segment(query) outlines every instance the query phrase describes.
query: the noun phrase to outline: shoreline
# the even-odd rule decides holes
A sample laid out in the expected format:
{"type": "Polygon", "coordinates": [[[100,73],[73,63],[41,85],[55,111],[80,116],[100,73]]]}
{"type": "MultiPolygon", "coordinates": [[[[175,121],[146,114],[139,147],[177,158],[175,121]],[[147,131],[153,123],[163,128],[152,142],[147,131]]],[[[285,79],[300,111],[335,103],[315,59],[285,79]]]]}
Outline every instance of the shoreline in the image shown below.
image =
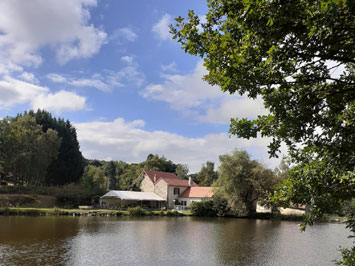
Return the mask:
{"type": "Polygon", "coordinates": [[[91,216],[108,217],[131,216],[191,216],[191,213],[179,213],[175,211],[167,210],[169,211],[147,211],[140,209],[133,208],[130,210],[120,210],[98,209],[85,209],[87,210],[79,209],[50,208],[37,208],[27,207],[29,208],[21,207],[0,207],[0,216],[91,216]]]}
{"type": "MultiPolygon", "coordinates": [[[[0,216],[63,216],[106,217],[135,216],[155,216],[178,217],[184,217],[184,216],[205,218],[200,216],[193,216],[189,211],[181,212],[177,212],[176,210],[154,211],[148,211],[138,208],[133,208],[129,210],[120,210],[98,209],[75,209],[53,208],[38,208],[4,207],[0,207],[0,216]]],[[[232,216],[224,217],[213,217],[215,218],[225,218],[248,219],[272,220],[291,221],[296,221],[300,222],[304,219],[304,215],[286,215],[284,214],[275,216],[270,214],[258,213],[250,217],[238,217],[232,216]]],[[[333,216],[326,216],[318,222],[339,223],[345,223],[346,219],[345,217],[333,216]]],[[[214,218],[212,217],[205,217],[208,218],[214,218]]]]}

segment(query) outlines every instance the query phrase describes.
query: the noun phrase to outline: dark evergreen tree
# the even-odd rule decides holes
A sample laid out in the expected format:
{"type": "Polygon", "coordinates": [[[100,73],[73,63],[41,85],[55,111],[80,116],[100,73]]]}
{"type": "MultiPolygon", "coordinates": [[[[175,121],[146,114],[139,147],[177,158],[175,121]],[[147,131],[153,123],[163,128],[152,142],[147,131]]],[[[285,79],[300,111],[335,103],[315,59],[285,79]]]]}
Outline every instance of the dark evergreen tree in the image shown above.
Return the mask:
{"type": "Polygon", "coordinates": [[[107,190],[114,189],[118,188],[117,187],[116,171],[116,167],[114,161],[109,161],[105,169],[105,174],[107,178],[108,185],[107,186],[107,190]]]}
{"type": "Polygon", "coordinates": [[[29,114],[35,117],[37,123],[42,126],[44,133],[50,128],[56,131],[61,139],[61,143],[57,159],[50,164],[47,171],[45,182],[48,185],[63,185],[79,181],[79,180],[83,173],[84,165],[84,160],[80,150],[79,143],[77,139],[76,130],[71,124],[69,120],[65,121],[62,117],[58,119],[54,117],[48,112],[44,110],[39,110],[36,112],[30,110],[29,114]]]}

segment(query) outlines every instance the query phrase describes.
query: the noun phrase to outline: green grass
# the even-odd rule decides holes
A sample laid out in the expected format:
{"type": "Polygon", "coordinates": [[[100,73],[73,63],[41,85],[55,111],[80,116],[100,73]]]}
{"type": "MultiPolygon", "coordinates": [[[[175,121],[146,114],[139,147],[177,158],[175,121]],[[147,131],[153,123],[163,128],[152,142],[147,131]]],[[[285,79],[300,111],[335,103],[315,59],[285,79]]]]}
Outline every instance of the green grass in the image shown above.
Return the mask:
{"type": "MultiPolygon", "coordinates": [[[[0,210],[0,215],[7,216],[135,216],[139,215],[135,212],[132,212],[132,210],[125,211],[119,210],[97,209],[92,209],[88,210],[78,209],[50,208],[36,208],[6,207],[2,207],[0,210]]],[[[274,219],[296,221],[301,221],[305,218],[303,215],[279,215],[275,216],[270,214],[257,214],[254,216],[248,218],[261,219],[274,219]]],[[[144,216],[168,216],[172,217],[183,216],[193,216],[190,211],[183,211],[181,214],[173,210],[159,211],[148,211],[144,210],[144,216]]],[[[324,222],[344,222],[346,218],[337,216],[328,216],[319,221],[324,222]]]]}
{"type": "Polygon", "coordinates": [[[117,216],[128,215],[128,211],[108,210],[87,210],[73,209],[51,208],[25,208],[9,207],[7,208],[0,208],[0,215],[5,215],[34,216],[40,216],[51,215],[55,216],[68,215],[79,215],[88,216],[92,215],[105,216],[117,216]]]}
{"type": "MultiPolygon", "coordinates": [[[[76,215],[81,216],[138,216],[137,212],[130,210],[126,211],[118,210],[96,209],[85,210],[79,209],[74,209],[52,208],[31,208],[9,207],[0,208],[0,215],[9,216],[49,216],[47,215],[56,216],[65,216],[63,215],[72,216],[76,215]]],[[[144,216],[187,216],[191,214],[182,214],[175,211],[168,210],[166,211],[144,211],[144,216]]],[[[143,214],[139,213],[139,217],[143,214]]]]}

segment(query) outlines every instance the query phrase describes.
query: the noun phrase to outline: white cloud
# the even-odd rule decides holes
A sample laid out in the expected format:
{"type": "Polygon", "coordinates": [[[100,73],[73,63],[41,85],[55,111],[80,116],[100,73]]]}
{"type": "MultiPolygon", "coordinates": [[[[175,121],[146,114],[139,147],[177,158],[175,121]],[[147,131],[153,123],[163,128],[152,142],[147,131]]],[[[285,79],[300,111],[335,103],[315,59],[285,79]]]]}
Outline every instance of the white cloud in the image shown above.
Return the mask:
{"type": "Polygon", "coordinates": [[[111,89],[109,85],[98,79],[76,79],[78,80],[73,80],[68,83],[69,84],[73,86],[80,87],[92,87],[102,91],[110,91],[111,89]]]}
{"type": "Polygon", "coordinates": [[[249,98],[245,96],[237,97],[237,98],[229,96],[231,99],[224,99],[220,106],[213,108],[208,109],[205,114],[201,115],[197,118],[199,121],[204,122],[218,124],[225,124],[229,122],[231,118],[236,118],[234,117],[243,118],[257,118],[258,115],[264,115],[268,113],[264,107],[262,99],[258,98],[254,100],[249,98]]]}
{"type": "Polygon", "coordinates": [[[23,67],[19,66],[19,65],[12,62],[7,58],[6,57],[5,59],[0,50],[0,75],[9,75],[13,72],[19,72],[23,71],[23,67]]]}
{"type": "Polygon", "coordinates": [[[11,0],[5,0],[0,2],[1,17],[0,18],[0,31],[3,33],[0,36],[0,58],[10,60],[13,64],[26,65],[38,65],[43,61],[38,51],[42,47],[49,46],[56,52],[57,56],[58,62],[65,63],[74,58],[87,58],[98,52],[101,46],[105,43],[106,37],[106,33],[89,24],[90,16],[89,8],[97,5],[97,0],[78,0],[74,1],[68,0],[37,0],[33,1],[11,0]]]}
{"type": "Polygon", "coordinates": [[[112,84],[121,84],[121,87],[126,86],[126,84],[133,84],[138,87],[142,86],[145,80],[145,78],[144,74],[140,71],[139,70],[139,66],[135,61],[133,56],[123,56],[120,60],[126,64],[123,68],[118,71],[107,71],[107,80],[112,84]]]}
{"type": "Polygon", "coordinates": [[[267,146],[269,139],[264,139],[260,138],[249,140],[244,139],[230,138],[226,133],[215,134],[211,134],[198,138],[189,138],[179,135],[162,131],[156,131],[150,132],[143,129],[145,123],[141,120],[136,120],[132,122],[126,122],[123,118],[119,118],[113,121],[105,122],[98,121],[82,123],[76,123],[75,125],[83,154],[86,158],[104,159],[109,157],[115,160],[121,160],[129,162],[137,162],[145,160],[147,155],[151,153],[165,156],[169,159],[177,163],[187,163],[192,173],[200,170],[201,164],[208,160],[218,162],[218,156],[224,154],[232,152],[235,148],[244,149],[250,152],[255,159],[259,159],[266,165],[273,168],[279,164],[279,159],[268,159],[267,146]]]}
{"type": "Polygon", "coordinates": [[[161,67],[162,71],[167,72],[178,72],[176,63],[174,61],[169,64],[165,65],[161,65],[161,67]]]}
{"type": "Polygon", "coordinates": [[[55,93],[41,94],[37,98],[32,99],[31,104],[32,108],[36,110],[37,108],[44,109],[58,113],[65,111],[75,111],[84,109],[85,107],[86,98],[78,95],[75,93],[62,90],[55,93]]]}
{"type": "Polygon", "coordinates": [[[166,102],[170,104],[173,109],[180,110],[187,108],[191,108],[200,106],[210,99],[215,99],[223,97],[223,93],[216,87],[211,86],[206,82],[202,80],[203,75],[208,74],[201,61],[199,62],[193,72],[193,73],[185,75],[164,75],[164,82],[160,84],[149,84],[141,93],[143,97],[166,102]]]}
{"type": "Polygon", "coordinates": [[[124,86],[121,84],[108,84],[101,80],[103,78],[101,75],[97,74],[93,75],[92,78],[79,78],[77,79],[59,74],[55,73],[51,73],[46,75],[47,78],[56,83],[63,83],[76,87],[91,87],[106,92],[111,90],[111,87],[116,86],[124,86]]]}
{"type": "Polygon", "coordinates": [[[56,93],[50,93],[50,90],[46,87],[41,86],[7,76],[5,76],[0,82],[0,109],[6,109],[18,104],[24,104],[29,103],[33,109],[42,108],[58,113],[64,111],[71,111],[84,109],[86,98],[78,95],[76,93],[62,90],[56,93]]]}
{"type": "Polygon", "coordinates": [[[51,73],[45,76],[53,82],[58,83],[64,83],[76,87],[91,87],[106,92],[110,91],[116,87],[124,87],[128,84],[134,84],[139,87],[144,83],[145,79],[144,74],[138,70],[138,64],[134,61],[134,57],[130,56],[121,56],[121,61],[125,63],[124,67],[118,71],[104,70],[102,75],[97,73],[88,78],[83,78],[71,77],[67,75],[63,75],[56,73],[51,73]]]}
{"type": "Polygon", "coordinates": [[[48,74],[45,76],[53,82],[58,83],[63,83],[67,82],[67,81],[66,77],[63,76],[59,74],[55,73],[52,73],[48,74]]]}
{"type": "Polygon", "coordinates": [[[165,102],[169,104],[171,108],[184,114],[192,116],[198,121],[207,123],[228,124],[231,117],[240,117],[255,118],[259,114],[265,114],[268,112],[264,109],[262,99],[259,98],[255,100],[250,99],[245,96],[231,95],[223,92],[216,86],[212,86],[201,79],[208,73],[200,60],[197,64],[193,72],[185,75],[167,74],[163,75],[163,82],[155,84],[148,84],[140,94],[145,98],[165,102]]]}
{"type": "Polygon", "coordinates": [[[123,56],[122,58],[121,56],[121,61],[122,61],[128,64],[132,64],[133,62],[133,57],[129,56],[123,56]]]}
{"type": "Polygon", "coordinates": [[[110,40],[113,40],[120,44],[122,40],[123,39],[133,42],[138,38],[138,36],[134,31],[132,28],[128,27],[122,27],[124,28],[120,28],[116,29],[110,37],[110,40]]]}
{"type": "Polygon", "coordinates": [[[10,76],[5,76],[0,82],[0,107],[1,109],[10,107],[16,104],[23,104],[27,102],[31,101],[40,95],[48,93],[49,89],[47,87],[43,87],[9,77],[10,76]]]}
{"type": "Polygon", "coordinates": [[[171,39],[171,35],[169,31],[169,26],[173,21],[172,22],[172,18],[169,14],[165,14],[153,27],[152,30],[157,36],[160,40],[165,41],[171,39]]]}
{"type": "Polygon", "coordinates": [[[19,76],[21,78],[26,81],[36,84],[40,83],[39,82],[38,80],[33,73],[25,72],[26,71],[22,72],[19,76]]]}

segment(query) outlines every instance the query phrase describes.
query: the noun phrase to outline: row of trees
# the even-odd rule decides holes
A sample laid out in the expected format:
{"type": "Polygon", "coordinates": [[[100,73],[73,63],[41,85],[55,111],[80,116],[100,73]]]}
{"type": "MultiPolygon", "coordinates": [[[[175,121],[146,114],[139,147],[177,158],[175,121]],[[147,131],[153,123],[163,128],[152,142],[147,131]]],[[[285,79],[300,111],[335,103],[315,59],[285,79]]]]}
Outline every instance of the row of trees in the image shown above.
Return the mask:
{"type": "MultiPolygon", "coordinates": [[[[286,178],[289,170],[287,165],[282,161],[281,166],[273,171],[267,168],[257,161],[252,159],[246,151],[235,150],[232,154],[220,155],[220,166],[217,172],[214,168],[214,163],[209,161],[202,165],[201,169],[198,173],[190,175],[196,183],[202,186],[215,186],[218,200],[222,199],[226,200],[229,214],[238,215],[250,215],[255,213],[256,202],[261,199],[266,199],[268,195],[273,193],[276,187],[282,183],[286,178]]],[[[145,161],[137,164],[129,164],[122,161],[108,161],[88,160],[83,175],[82,181],[86,188],[99,193],[103,193],[109,189],[124,190],[132,190],[139,189],[139,176],[143,170],[153,170],[158,171],[173,172],[182,178],[188,178],[188,169],[186,165],[176,164],[164,157],[150,154],[145,161]]],[[[222,205],[218,202],[217,207],[222,205]]]]}
{"type": "Polygon", "coordinates": [[[31,185],[63,185],[79,181],[82,175],[84,167],[84,161],[80,151],[75,129],[70,122],[55,118],[47,111],[38,110],[37,112],[31,111],[20,114],[13,118],[7,117],[0,121],[0,174],[8,180],[12,180],[16,183],[31,185]]]}
{"type": "Polygon", "coordinates": [[[200,171],[194,174],[188,174],[189,172],[188,166],[184,164],[176,164],[162,156],[150,154],[148,155],[146,160],[140,163],[131,163],[131,164],[121,161],[112,161],[88,160],[82,178],[82,183],[89,189],[103,192],[109,189],[126,190],[139,189],[139,182],[138,178],[143,170],[151,170],[156,171],[171,172],[183,179],[187,179],[191,176],[194,181],[201,186],[212,186],[218,178],[218,173],[214,169],[214,163],[207,161],[206,164],[203,164],[200,171]]]}
{"type": "MultiPolygon", "coordinates": [[[[69,121],[55,118],[46,111],[39,110],[36,112],[30,111],[12,118],[5,118],[0,121],[0,171],[2,175],[19,184],[36,185],[61,185],[80,182],[91,195],[99,195],[110,189],[123,190],[132,190],[139,189],[139,182],[138,178],[143,170],[152,170],[176,173],[179,177],[187,179],[189,170],[187,165],[174,163],[163,156],[149,154],[146,160],[140,163],[134,163],[130,164],[122,161],[114,161],[84,160],[80,152],[75,130],[69,121]]],[[[265,198],[267,193],[271,193],[276,185],[280,183],[280,174],[266,168],[256,161],[251,159],[246,152],[237,150],[231,155],[221,155],[219,171],[215,170],[214,163],[208,161],[202,165],[201,170],[197,173],[190,175],[196,183],[202,186],[217,186],[219,196],[228,200],[228,207],[236,214],[243,214],[248,215],[255,212],[255,202],[261,198],[265,198]]]]}
{"type": "Polygon", "coordinates": [[[86,166],[82,178],[82,182],[86,188],[102,193],[109,189],[124,190],[133,190],[139,188],[139,184],[135,182],[144,169],[149,170],[171,172],[175,173],[182,178],[187,178],[188,169],[186,165],[174,164],[171,160],[167,160],[164,156],[160,157],[157,155],[149,154],[144,162],[138,163],[131,163],[131,164],[121,161],[112,161],[88,160],[86,162],[86,166]]]}
{"type": "MultiPolygon", "coordinates": [[[[38,110],[37,112],[29,111],[12,118],[7,117],[0,121],[0,172],[2,176],[18,184],[27,185],[61,185],[73,183],[79,183],[83,185],[86,191],[93,195],[99,195],[110,189],[123,190],[132,190],[139,189],[139,182],[138,178],[143,170],[152,170],[176,173],[180,178],[187,179],[189,170],[187,165],[174,163],[163,156],[149,154],[146,160],[140,163],[134,163],[130,164],[122,161],[114,161],[84,160],[80,152],[75,129],[70,122],[55,118],[46,111],[38,110]]],[[[245,151],[236,151],[231,155],[224,155],[220,156],[221,165],[218,172],[214,168],[214,163],[208,161],[202,165],[201,170],[197,173],[190,175],[199,186],[218,186],[220,195],[228,200],[228,205],[236,213],[244,213],[249,214],[255,211],[253,207],[255,202],[258,198],[263,197],[278,183],[277,175],[272,171],[263,167],[260,163],[251,159],[245,151]]]]}

